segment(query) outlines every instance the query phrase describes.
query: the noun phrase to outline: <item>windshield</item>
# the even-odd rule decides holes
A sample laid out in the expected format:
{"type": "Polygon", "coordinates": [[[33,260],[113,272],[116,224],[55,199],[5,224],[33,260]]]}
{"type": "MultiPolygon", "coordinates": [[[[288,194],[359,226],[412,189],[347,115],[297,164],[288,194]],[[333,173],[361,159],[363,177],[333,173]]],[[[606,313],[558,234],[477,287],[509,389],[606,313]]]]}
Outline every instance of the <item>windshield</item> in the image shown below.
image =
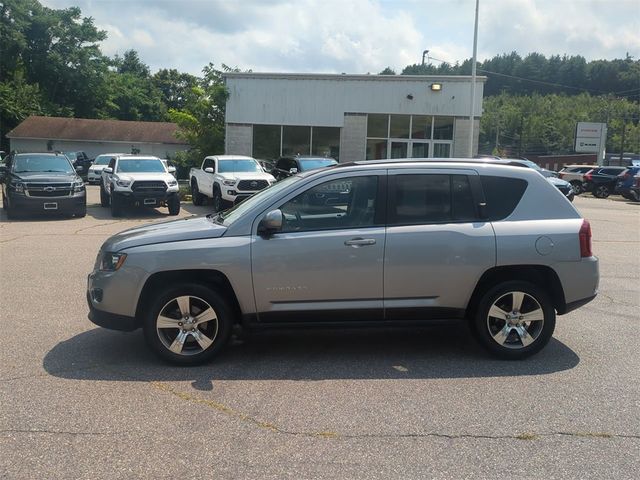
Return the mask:
{"type": "Polygon", "coordinates": [[[332,159],[298,159],[302,170],[305,171],[317,169],[335,165],[337,165],[336,161],[332,159]]]}
{"type": "Polygon", "coordinates": [[[144,172],[154,172],[165,173],[165,168],[161,160],[157,159],[120,159],[117,168],[117,172],[127,173],[144,172]]]}
{"type": "Polygon", "coordinates": [[[223,212],[216,217],[216,221],[228,226],[242,216],[247,211],[256,205],[262,203],[268,203],[270,199],[286,188],[290,185],[299,181],[301,177],[295,176],[291,176],[273,185],[262,190],[241,203],[223,212]]]}
{"type": "Polygon", "coordinates": [[[31,155],[27,156],[16,156],[14,164],[14,173],[35,172],[51,172],[74,173],[74,170],[69,162],[69,159],[63,156],[45,155],[31,155]]]}
{"type": "Polygon", "coordinates": [[[114,157],[111,155],[100,155],[95,158],[95,159],[93,163],[95,165],[108,165],[110,159],[114,157]]]}
{"type": "Polygon", "coordinates": [[[263,172],[256,160],[250,159],[232,159],[230,160],[218,160],[218,173],[225,173],[248,172],[263,172]]]}

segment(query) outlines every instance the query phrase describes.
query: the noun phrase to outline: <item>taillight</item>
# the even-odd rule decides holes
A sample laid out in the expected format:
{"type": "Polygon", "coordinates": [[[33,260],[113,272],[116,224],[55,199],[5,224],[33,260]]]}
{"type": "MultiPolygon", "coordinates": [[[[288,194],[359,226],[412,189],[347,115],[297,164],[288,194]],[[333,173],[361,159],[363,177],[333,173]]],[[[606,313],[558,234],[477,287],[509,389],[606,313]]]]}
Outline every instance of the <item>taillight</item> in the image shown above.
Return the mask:
{"type": "Polygon", "coordinates": [[[584,174],[584,176],[585,180],[590,181],[592,181],[592,174],[593,170],[591,170],[584,174]]]}
{"type": "Polygon", "coordinates": [[[583,222],[579,232],[580,250],[581,257],[592,257],[592,245],[591,240],[592,236],[590,224],[587,220],[583,220],[583,222]]]}
{"type": "Polygon", "coordinates": [[[560,179],[564,178],[564,173],[560,172],[559,173],[559,177],[560,179]]]}

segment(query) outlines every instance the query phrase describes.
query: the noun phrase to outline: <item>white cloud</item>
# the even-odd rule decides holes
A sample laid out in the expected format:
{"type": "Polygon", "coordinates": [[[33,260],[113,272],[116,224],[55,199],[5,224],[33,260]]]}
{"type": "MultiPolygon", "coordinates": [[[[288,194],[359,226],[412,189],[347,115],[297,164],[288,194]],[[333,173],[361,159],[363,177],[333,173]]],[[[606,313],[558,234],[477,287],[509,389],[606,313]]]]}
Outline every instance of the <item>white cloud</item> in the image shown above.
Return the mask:
{"type": "MultiPolygon", "coordinates": [[[[97,25],[106,30],[109,36],[103,44],[104,54],[113,55],[134,48],[152,69],[173,68],[197,74],[210,62],[259,71],[275,71],[375,73],[389,65],[397,71],[409,64],[420,63],[423,49],[430,49],[429,56],[453,63],[471,57],[474,0],[210,0],[206,1],[138,0],[121,1],[113,0],[40,0],[57,9],[79,3],[83,15],[94,17],[97,25]]],[[[624,57],[627,51],[637,57],[640,53],[640,9],[636,0],[617,0],[613,9],[610,2],[602,0],[480,0],[479,59],[515,50],[522,55],[535,51],[548,55],[555,54],[584,55],[587,59],[624,57]]]]}

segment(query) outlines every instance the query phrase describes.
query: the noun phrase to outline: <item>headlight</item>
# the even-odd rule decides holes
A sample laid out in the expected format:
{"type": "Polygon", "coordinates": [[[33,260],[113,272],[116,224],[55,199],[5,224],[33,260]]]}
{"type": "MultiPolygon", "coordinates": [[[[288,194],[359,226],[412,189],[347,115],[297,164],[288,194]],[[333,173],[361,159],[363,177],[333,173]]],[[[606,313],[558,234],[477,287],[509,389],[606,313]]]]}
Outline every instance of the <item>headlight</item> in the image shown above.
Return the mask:
{"type": "Polygon", "coordinates": [[[227,186],[234,186],[236,182],[235,180],[223,180],[223,184],[227,186]]]}
{"type": "Polygon", "coordinates": [[[179,185],[177,184],[179,183],[175,180],[171,180],[167,182],[168,186],[171,187],[179,185]]]}
{"type": "Polygon", "coordinates": [[[21,182],[14,182],[10,185],[12,185],[16,193],[20,193],[23,194],[25,190],[25,184],[24,184],[21,182]]]}
{"type": "Polygon", "coordinates": [[[117,180],[116,183],[118,186],[123,187],[125,188],[130,186],[131,185],[131,181],[129,180],[117,180]]]}
{"type": "Polygon", "coordinates": [[[77,193],[81,192],[85,190],[85,186],[83,181],[77,181],[73,183],[73,193],[77,193]]]}
{"type": "Polygon", "coordinates": [[[100,270],[105,271],[115,271],[119,269],[123,264],[128,254],[123,253],[119,253],[105,252],[102,257],[100,265],[100,270]]]}

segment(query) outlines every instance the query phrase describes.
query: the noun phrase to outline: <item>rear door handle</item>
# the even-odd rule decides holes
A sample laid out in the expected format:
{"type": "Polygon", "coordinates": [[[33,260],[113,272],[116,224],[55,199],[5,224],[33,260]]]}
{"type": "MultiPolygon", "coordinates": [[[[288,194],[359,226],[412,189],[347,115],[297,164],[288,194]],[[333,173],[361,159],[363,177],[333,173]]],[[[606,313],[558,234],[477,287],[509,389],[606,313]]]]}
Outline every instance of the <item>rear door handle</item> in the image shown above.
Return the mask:
{"type": "Polygon", "coordinates": [[[377,242],[376,241],[375,239],[367,239],[358,237],[350,240],[345,241],[344,244],[347,246],[351,246],[355,248],[357,248],[363,246],[373,245],[377,242]]]}

